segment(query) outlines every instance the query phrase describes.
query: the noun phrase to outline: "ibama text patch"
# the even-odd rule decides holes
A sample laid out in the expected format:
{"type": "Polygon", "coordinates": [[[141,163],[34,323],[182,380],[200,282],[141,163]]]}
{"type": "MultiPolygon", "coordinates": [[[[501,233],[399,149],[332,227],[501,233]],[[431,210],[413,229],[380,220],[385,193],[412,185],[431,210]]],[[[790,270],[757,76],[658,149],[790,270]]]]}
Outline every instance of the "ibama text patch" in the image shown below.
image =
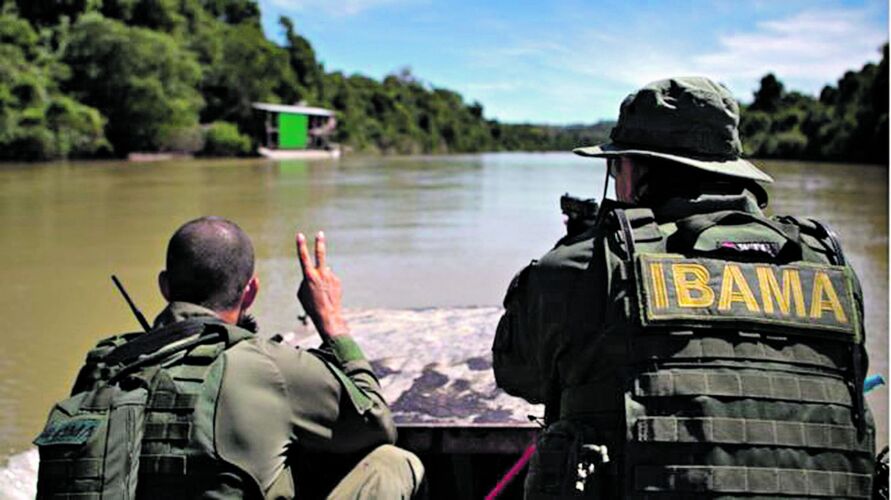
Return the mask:
{"type": "Polygon", "coordinates": [[[768,264],[732,262],[703,258],[685,258],[674,255],[641,254],[638,259],[640,300],[642,321],[646,324],[670,323],[694,326],[705,326],[722,322],[751,323],[848,334],[854,339],[858,331],[851,276],[844,267],[813,264],[772,265],[768,264]]]}

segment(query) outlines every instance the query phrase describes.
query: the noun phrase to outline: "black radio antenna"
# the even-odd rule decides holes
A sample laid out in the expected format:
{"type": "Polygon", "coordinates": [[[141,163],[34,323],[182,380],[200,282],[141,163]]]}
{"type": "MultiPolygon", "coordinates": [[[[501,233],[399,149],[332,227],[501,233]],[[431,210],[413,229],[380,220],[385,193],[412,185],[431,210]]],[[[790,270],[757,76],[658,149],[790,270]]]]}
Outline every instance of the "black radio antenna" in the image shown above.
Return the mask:
{"type": "Polygon", "coordinates": [[[115,275],[111,275],[111,278],[117,288],[127,303],[136,318],[146,333],[150,331],[151,327],[144,316],[134,303],[129,295],[124,288],[122,284],[115,275]]]}

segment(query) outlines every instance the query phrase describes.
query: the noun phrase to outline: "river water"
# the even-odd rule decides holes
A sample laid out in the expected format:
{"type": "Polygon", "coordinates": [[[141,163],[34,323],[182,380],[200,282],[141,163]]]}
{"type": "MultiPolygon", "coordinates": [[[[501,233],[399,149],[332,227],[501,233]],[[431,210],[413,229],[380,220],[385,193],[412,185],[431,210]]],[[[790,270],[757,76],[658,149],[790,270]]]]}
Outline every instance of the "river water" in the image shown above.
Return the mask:
{"type": "MultiPolygon", "coordinates": [[[[435,331],[444,309],[453,323],[464,307],[470,316],[479,316],[470,306],[497,306],[512,275],[532,258],[545,253],[564,230],[557,200],[565,191],[586,197],[601,196],[604,163],[563,153],[521,154],[514,153],[435,157],[349,157],[339,161],[195,160],[137,164],[102,162],[0,166],[0,270],[6,281],[0,291],[0,315],[5,321],[0,358],[0,462],[29,448],[52,402],[65,396],[86,350],[102,337],[139,328],[108,277],[117,273],[150,320],[163,304],[155,285],[169,236],[182,222],[206,214],[222,215],[239,223],[254,239],[262,290],[254,311],[264,332],[300,330],[296,318],[300,313],[294,295],[299,278],[293,243],[295,231],[327,230],[331,263],[345,285],[345,303],[355,315],[372,313],[376,321],[386,324],[388,311],[412,309],[429,316],[425,331],[435,331]]],[[[784,162],[758,162],[778,180],[769,187],[774,212],[811,216],[824,220],[841,234],[848,257],[864,284],[871,371],[887,376],[888,302],[888,171],[885,167],[784,162]]],[[[868,399],[881,420],[879,442],[887,443],[887,388],[879,388],[868,399]]],[[[413,331],[403,333],[409,342],[413,331]]]]}

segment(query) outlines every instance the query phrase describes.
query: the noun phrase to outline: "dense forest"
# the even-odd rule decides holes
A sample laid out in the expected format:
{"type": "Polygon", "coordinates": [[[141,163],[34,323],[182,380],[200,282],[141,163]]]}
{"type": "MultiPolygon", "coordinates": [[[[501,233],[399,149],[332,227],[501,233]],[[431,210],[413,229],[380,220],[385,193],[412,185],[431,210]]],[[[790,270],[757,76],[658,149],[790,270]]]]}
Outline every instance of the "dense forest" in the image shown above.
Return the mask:
{"type": "MultiPolygon", "coordinates": [[[[339,126],[334,140],[357,151],[392,153],[437,153],[509,150],[563,150],[607,140],[611,124],[556,126],[499,123],[485,118],[480,103],[467,103],[459,93],[423,82],[405,68],[378,81],[364,76],[325,71],[310,43],[287,17],[279,20],[285,42],[281,46],[267,39],[261,27],[259,6],[255,0],[0,0],[0,160],[36,160],[125,156],[131,152],[175,151],[211,155],[242,155],[254,152],[262,118],[251,108],[251,102],[304,103],[336,109],[339,126]]],[[[886,162],[887,144],[887,46],[882,62],[845,75],[837,87],[827,87],[818,99],[788,91],[771,75],[766,76],[752,104],[744,111],[742,128],[748,153],[755,156],[886,162]]]]}
{"type": "Polygon", "coordinates": [[[882,49],[882,59],[878,64],[868,63],[859,71],[847,71],[835,86],[825,86],[817,98],[793,91],[787,91],[782,83],[771,73],[763,77],[751,103],[742,110],[740,129],[746,152],[749,156],[761,158],[777,158],[879,163],[887,163],[889,151],[889,130],[888,126],[889,94],[888,43],[882,49]]]}
{"type": "Polygon", "coordinates": [[[259,7],[254,0],[0,0],[0,158],[32,160],[79,157],[124,156],[133,151],[180,151],[219,155],[249,154],[262,119],[251,107],[252,102],[294,103],[300,101],[337,110],[339,125],[335,140],[359,151],[410,153],[436,153],[493,150],[566,150],[581,142],[593,142],[604,139],[610,126],[551,127],[528,125],[508,125],[485,119],[479,103],[466,103],[458,93],[424,84],[405,69],[378,81],[364,76],[325,71],[308,40],[298,34],[291,19],[279,20],[286,40],[282,47],[268,40],[261,29],[259,7]]]}

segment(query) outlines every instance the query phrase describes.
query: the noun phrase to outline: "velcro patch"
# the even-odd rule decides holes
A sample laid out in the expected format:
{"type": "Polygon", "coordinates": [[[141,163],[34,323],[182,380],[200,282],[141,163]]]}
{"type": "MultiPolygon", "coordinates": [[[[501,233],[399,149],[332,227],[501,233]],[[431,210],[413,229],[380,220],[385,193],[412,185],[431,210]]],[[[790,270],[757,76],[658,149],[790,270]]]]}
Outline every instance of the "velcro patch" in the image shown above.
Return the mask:
{"type": "Polygon", "coordinates": [[[703,258],[686,258],[676,255],[641,254],[638,258],[641,320],[646,325],[662,323],[695,327],[723,322],[786,326],[812,331],[822,331],[848,334],[852,341],[857,339],[858,326],[851,278],[845,267],[811,264],[777,265],[735,262],[703,258]]]}
{"type": "Polygon", "coordinates": [[[38,446],[67,445],[82,445],[87,442],[92,435],[102,422],[102,419],[94,418],[75,418],[62,421],[49,423],[38,437],[32,443],[38,446]]]}
{"type": "Polygon", "coordinates": [[[716,249],[730,250],[743,253],[748,253],[752,252],[765,254],[771,257],[775,257],[779,254],[780,248],[779,244],[775,242],[765,241],[748,241],[744,242],[726,241],[716,242],[716,249]]]}

